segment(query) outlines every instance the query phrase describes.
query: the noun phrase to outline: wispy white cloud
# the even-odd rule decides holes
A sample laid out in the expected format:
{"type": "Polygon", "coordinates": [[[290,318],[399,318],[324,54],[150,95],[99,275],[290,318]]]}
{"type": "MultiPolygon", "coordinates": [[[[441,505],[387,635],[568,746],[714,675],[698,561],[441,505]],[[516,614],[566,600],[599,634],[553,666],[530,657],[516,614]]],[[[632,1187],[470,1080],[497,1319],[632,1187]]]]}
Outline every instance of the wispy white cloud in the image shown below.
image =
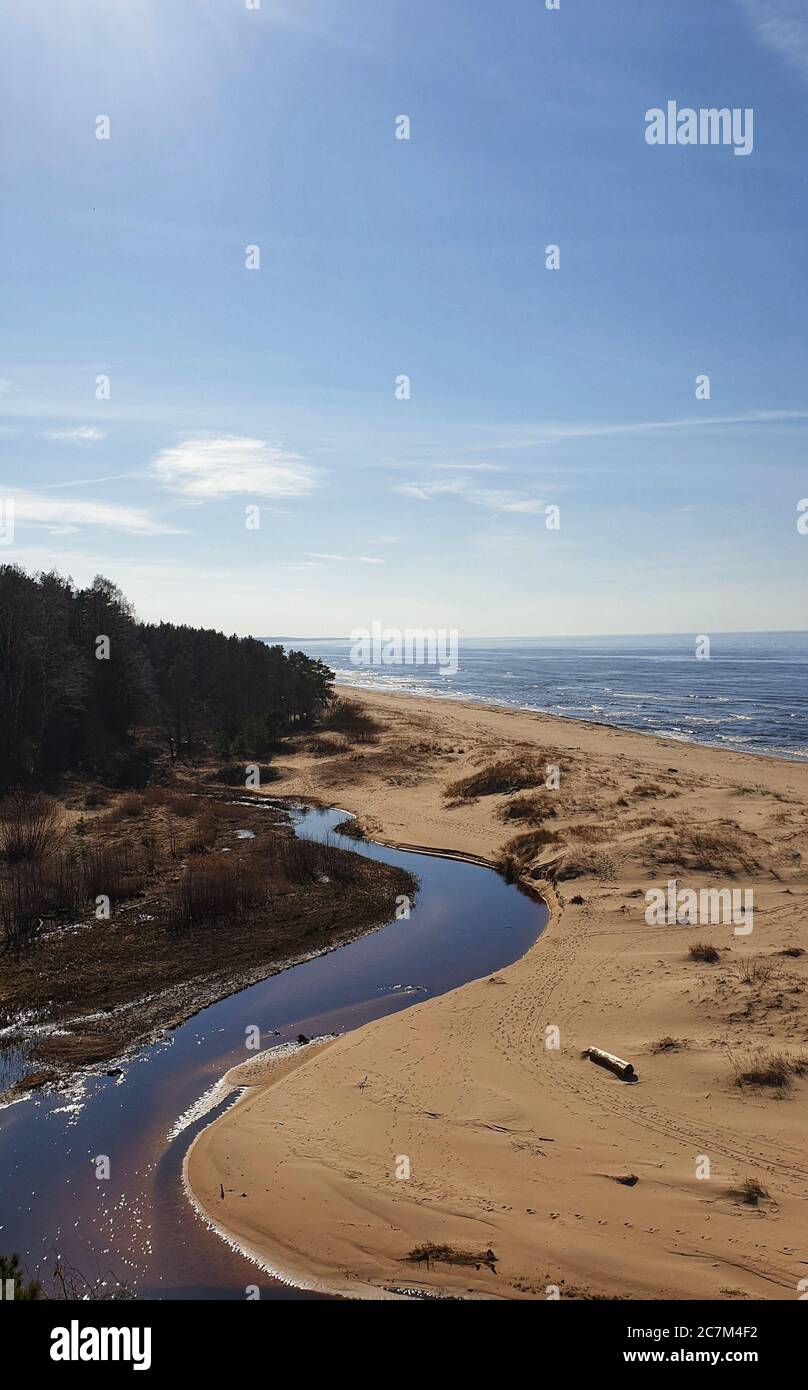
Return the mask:
{"type": "Polygon", "coordinates": [[[532,514],[545,511],[545,504],[543,500],[530,498],[526,499],[510,498],[508,494],[500,493],[482,495],[479,505],[490,505],[496,510],[506,512],[532,514]]]}
{"type": "Polygon", "coordinates": [[[61,443],[94,444],[101,442],[105,437],[105,432],[94,427],[88,426],[80,426],[76,428],[44,431],[43,437],[48,440],[61,443]]]}
{"type": "Polygon", "coordinates": [[[236,494],[266,497],[306,496],[317,486],[317,471],[295,454],[286,453],[263,440],[237,436],[216,438],[194,438],[160,452],[150,464],[151,475],[171,490],[198,500],[221,498],[236,494]]]}
{"type": "Polygon", "coordinates": [[[808,11],[804,0],[740,0],[753,28],[764,44],[804,76],[808,78],[808,11]]]}
{"type": "Polygon", "coordinates": [[[102,483],[117,481],[140,477],[141,474],[133,472],[125,472],[112,475],[95,476],[87,478],[68,479],[42,485],[42,490],[58,490],[77,487],[90,486],[102,483]]]}
{"type": "Polygon", "coordinates": [[[421,501],[430,501],[433,497],[448,493],[457,494],[464,491],[465,484],[462,478],[446,480],[404,483],[394,485],[393,491],[401,495],[411,497],[421,501]]]}
{"type": "Polygon", "coordinates": [[[85,527],[95,527],[142,536],[169,534],[179,534],[177,529],[160,522],[141,509],[106,503],[88,499],[77,501],[40,494],[8,491],[5,495],[13,499],[15,524],[44,527],[54,534],[70,534],[85,527]]]}
{"type": "MultiPolygon", "coordinates": [[[[435,461],[429,456],[412,455],[399,457],[387,456],[370,465],[402,470],[428,470],[433,472],[484,473],[496,473],[504,471],[500,463],[461,461],[435,461]]],[[[462,453],[457,449],[452,449],[452,458],[463,458],[462,453]]]]}
{"type": "Polygon", "coordinates": [[[497,465],[479,462],[480,463],[459,463],[433,464],[432,468],[438,471],[449,472],[502,472],[502,465],[497,465]]]}
{"type": "Polygon", "coordinates": [[[394,485],[393,492],[427,503],[436,497],[447,494],[456,496],[467,502],[493,511],[529,514],[543,511],[545,504],[541,499],[524,496],[509,490],[480,488],[473,485],[464,477],[429,482],[416,482],[394,485]]]}
{"type": "Polygon", "coordinates": [[[808,410],[757,410],[738,415],[712,416],[704,415],[658,420],[631,422],[551,422],[521,427],[513,437],[485,443],[473,447],[485,452],[536,448],[555,444],[569,439],[592,438],[639,434],[673,430],[694,430],[725,426],[761,425],[808,421],[808,410]]]}
{"type": "Polygon", "coordinates": [[[386,563],[383,559],[376,557],[371,557],[362,555],[358,556],[347,556],[336,554],[313,552],[306,552],[306,555],[315,560],[332,561],[349,564],[353,563],[378,565],[386,563]]]}

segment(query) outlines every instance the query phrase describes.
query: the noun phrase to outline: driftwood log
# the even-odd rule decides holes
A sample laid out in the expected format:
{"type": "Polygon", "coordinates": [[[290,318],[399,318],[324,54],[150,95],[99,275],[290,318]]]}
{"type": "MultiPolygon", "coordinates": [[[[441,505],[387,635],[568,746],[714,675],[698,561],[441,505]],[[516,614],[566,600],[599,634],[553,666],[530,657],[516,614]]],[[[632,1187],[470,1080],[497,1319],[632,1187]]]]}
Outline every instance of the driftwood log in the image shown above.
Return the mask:
{"type": "Polygon", "coordinates": [[[584,1055],[597,1064],[612,1071],[623,1079],[629,1081],[636,1081],[637,1078],[633,1064],[601,1049],[591,1047],[586,1049],[584,1055]]]}

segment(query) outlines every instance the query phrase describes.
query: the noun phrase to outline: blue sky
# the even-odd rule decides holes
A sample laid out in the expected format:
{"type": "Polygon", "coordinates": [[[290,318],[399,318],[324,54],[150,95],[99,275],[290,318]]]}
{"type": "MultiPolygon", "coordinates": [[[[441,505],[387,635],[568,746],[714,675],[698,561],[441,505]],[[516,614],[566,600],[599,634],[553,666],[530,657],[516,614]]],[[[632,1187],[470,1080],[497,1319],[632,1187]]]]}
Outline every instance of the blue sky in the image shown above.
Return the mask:
{"type": "Polygon", "coordinates": [[[99,570],[119,583],[145,619],[167,618],[257,634],[340,635],[359,625],[454,626],[467,636],[805,628],[807,538],[796,531],[797,501],[808,494],[805,131],[808,126],[808,14],[802,0],[562,0],[557,12],[534,0],[262,0],[257,11],[236,0],[8,0],[0,26],[5,65],[0,115],[2,309],[0,351],[0,496],[15,498],[16,533],[0,558],[89,580],[99,570]],[[745,158],[725,146],[651,147],[644,140],[647,108],[683,105],[753,108],[755,149],[745,158]],[[261,270],[245,270],[246,246],[260,246],[261,270]],[[546,245],[560,246],[561,269],[545,269],[546,245]],[[696,400],[695,378],[709,373],[711,399],[696,400]],[[410,117],[411,140],[395,139],[395,118],[410,117]],[[398,375],[411,377],[411,399],[395,399],[398,375]],[[245,527],[245,507],[261,506],[260,529],[245,527]],[[545,528],[547,504],[560,507],[560,529],[545,528]],[[98,375],[110,376],[110,399],[95,399],[98,375]],[[110,140],[96,139],[98,116],[109,116],[110,140]]]}

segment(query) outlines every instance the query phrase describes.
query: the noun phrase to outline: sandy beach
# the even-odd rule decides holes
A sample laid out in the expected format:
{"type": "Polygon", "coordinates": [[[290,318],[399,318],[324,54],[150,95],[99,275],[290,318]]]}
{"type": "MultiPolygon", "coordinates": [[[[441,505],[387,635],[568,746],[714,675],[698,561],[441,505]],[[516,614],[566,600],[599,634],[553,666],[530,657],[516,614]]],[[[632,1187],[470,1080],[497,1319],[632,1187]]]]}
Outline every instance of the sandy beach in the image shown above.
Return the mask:
{"type": "Polygon", "coordinates": [[[701,747],[553,717],[466,703],[345,690],[384,726],[376,742],[326,756],[312,746],[282,760],[272,795],[310,797],[355,813],[368,834],[391,843],[457,851],[508,865],[545,894],[551,924],[528,954],[503,972],[365,1027],[277,1066],[257,1061],[233,1079],[248,1088],[242,1099],[196,1138],[185,1163],[193,1199],[223,1234],[295,1283],[357,1297],[388,1297],[403,1289],[486,1299],[617,1298],[796,1299],[808,1271],[808,1066],[808,955],[803,954],[808,898],[801,854],[808,828],[808,765],[701,747]],[[645,894],[674,880],[679,887],[754,890],[753,930],[737,935],[732,924],[648,925],[645,894]],[[450,785],[499,763],[559,768],[559,785],[446,796],[450,785]],[[429,1243],[464,1252],[494,1252],[493,1264],[410,1263],[408,1253],[429,1243]],[[640,1081],[631,1086],[581,1055],[592,1045],[633,1061],[640,1081]],[[779,1073],[780,1084],[738,1083],[739,1072],[779,1073]],[[718,949],[714,964],[689,957],[696,941],[718,949]]]}

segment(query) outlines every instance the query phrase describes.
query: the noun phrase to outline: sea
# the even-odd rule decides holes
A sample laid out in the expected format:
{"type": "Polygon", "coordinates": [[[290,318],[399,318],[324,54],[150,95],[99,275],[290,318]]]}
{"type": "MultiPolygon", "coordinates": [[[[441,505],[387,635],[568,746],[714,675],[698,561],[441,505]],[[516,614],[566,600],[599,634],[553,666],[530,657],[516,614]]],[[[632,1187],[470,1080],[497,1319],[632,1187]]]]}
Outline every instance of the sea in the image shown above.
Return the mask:
{"type": "Polygon", "coordinates": [[[531,710],[645,732],[672,739],[797,760],[808,760],[808,632],[799,632],[710,634],[708,658],[697,657],[697,638],[694,634],[561,638],[459,639],[458,671],[447,675],[434,665],[353,665],[350,639],[267,638],[325,661],[342,685],[435,698],[461,699],[531,710]]]}

